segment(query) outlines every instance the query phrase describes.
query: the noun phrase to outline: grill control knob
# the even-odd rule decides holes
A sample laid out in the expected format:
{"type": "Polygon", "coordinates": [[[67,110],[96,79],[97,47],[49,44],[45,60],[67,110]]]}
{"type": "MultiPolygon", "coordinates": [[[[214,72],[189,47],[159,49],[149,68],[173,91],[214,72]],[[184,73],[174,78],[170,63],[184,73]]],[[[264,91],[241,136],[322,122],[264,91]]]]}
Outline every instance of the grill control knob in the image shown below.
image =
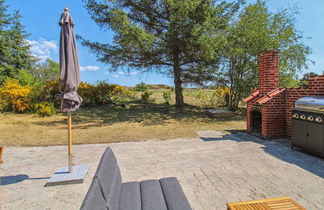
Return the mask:
{"type": "Polygon", "coordinates": [[[307,120],[312,121],[314,120],[313,116],[309,116],[308,115],[307,120]]]}
{"type": "Polygon", "coordinates": [[[294,115],[293,113],[293,118],[298,118],[299,116],[296,112],[294,115]]]}
{"type": "Polygon", "coordinates": [[[321,117],[317,117],[315,120],[318,122],[322,122],[323,121],[321,117]]]}
{"type": "Polygon", "coordinates": [[[300,119],[304,119],[302,120],[306,119],[306,116],[304,115],[302,115],[301,114],[300,119]]]}

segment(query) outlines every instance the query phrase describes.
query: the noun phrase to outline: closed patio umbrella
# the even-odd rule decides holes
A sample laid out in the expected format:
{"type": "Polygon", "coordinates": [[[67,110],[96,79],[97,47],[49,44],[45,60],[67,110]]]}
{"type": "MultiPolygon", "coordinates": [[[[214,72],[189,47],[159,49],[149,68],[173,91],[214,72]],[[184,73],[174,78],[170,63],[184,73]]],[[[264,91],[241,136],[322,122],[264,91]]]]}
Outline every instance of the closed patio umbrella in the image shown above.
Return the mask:
{"type": "Polygon", "coordinates": [[[77,91],[80,81],[80,68],[78,60],[78,56],[75,42],[74,31],[74,24],[71,16],[67,8],[65,8],[60,20],[59,24],[61,28],[60,39],[60,68],[59,89],[61,93],[61,112],[67,112],[68,118],[68,146],[69,168],[69,172],[73,171],[72,170],[72,131],[71,133],[72,125],[72,121],[71,112],[75,111],[81,106],[82,98],[78,95],[77,91]]]}

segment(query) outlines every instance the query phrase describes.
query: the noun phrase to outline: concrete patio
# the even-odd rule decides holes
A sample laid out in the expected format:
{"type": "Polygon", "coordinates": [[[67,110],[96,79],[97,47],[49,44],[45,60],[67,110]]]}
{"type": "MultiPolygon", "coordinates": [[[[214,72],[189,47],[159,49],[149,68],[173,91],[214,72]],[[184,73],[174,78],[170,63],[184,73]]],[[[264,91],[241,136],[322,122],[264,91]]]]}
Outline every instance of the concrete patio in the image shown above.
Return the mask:
{"type": "Polygon", "coordinates": [[[288,196],[294,199],[309,210],[324,209],[324,160],[315,157],[298,151],[292,151],[286,141],[272,141],[262,140],[243,133],[233,135],[220,133],[215,131],[199,132],[200,138],[186,139],[176,139],[164,141],[153,141],[141,142],[83,145],[74,145],[75,163],[91,166],[84,184],[44,187],[47,180],[53,173],[56,168],[66,165],[66,156],[67,148],[63,146],[39,147],[5,147],[4,162],[0,167],[1,184],[0,195],[0,209],[78,209],[81,204],[90,184],[100,158],[107,145],[112,147],[117,157],[121,170],[123,181],[154,179],[170,176],[176,176],[179,180],[188,199],[193,209],[226,209],[226,202],[288,196]]]}

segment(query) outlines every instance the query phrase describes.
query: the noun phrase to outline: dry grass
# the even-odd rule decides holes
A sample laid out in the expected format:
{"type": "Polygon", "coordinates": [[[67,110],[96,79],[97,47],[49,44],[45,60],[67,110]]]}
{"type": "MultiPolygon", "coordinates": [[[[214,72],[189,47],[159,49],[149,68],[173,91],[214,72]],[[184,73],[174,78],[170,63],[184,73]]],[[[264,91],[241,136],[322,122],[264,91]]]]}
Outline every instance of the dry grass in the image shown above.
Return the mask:
{"type": "MultiPolygon", "coordinates": [[[[216,91],[209,89],[184,89],[183,94],[185,103],[196,106],[198,106],[200,105],[198,101],[196,96],[200,93],[202,93],[206,95],[211,95],[216,91]]],[[[149,90],[153,93],[151,97],[151,98],[155,100],[155,103],[164,103],[163,94],[163,92],[167,92],[171,90],[167,89],[156,89],[154,90],[149,90]]],[[[173,91],[171,94],[171,99],[170,104],[174,105],[175,103],[175,94],[173,91]]]]}
{"type": "MultiPolygon", "coordinates": [[[[199,107],[187,106],[181,109],[177,109],[173,106],[166,106],[159,104],[137,104],[127,108],[110,105],[88,108],[82,108],[75,113],[73,117],[73,144],[94,143],[102,143],[128,141],[143,141],[148,140],[177,138],[178,137],[192,137],[196,136],[195,132],[199,130],[213,130],[232,131],[245,129],[245,122],[242,116],[238,116],[227,118],[211,118],[207,116],[205,110],[199,107]]],[[[66,116],[61,114],[50,117],[40,118],[36,115],[24,114],[0,113],[0,128],[1,132],[0,141],[0,145],[22,146],[41,145],[65,145],[67,140],[66,116]]]]}

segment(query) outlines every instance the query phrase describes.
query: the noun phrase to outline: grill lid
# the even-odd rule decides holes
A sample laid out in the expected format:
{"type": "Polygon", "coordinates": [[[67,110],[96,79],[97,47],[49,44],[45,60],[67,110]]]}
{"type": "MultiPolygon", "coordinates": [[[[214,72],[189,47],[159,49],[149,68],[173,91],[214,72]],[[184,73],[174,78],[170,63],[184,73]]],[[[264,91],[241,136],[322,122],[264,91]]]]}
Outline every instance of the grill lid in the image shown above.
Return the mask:
{"type": "Polygon", "coordinates": [[[295,109],[309,110],[316,111],[324,112],[324,96],[305,96],[307,97],[302,97],[298,99],[295,103],[295,109]]]}

